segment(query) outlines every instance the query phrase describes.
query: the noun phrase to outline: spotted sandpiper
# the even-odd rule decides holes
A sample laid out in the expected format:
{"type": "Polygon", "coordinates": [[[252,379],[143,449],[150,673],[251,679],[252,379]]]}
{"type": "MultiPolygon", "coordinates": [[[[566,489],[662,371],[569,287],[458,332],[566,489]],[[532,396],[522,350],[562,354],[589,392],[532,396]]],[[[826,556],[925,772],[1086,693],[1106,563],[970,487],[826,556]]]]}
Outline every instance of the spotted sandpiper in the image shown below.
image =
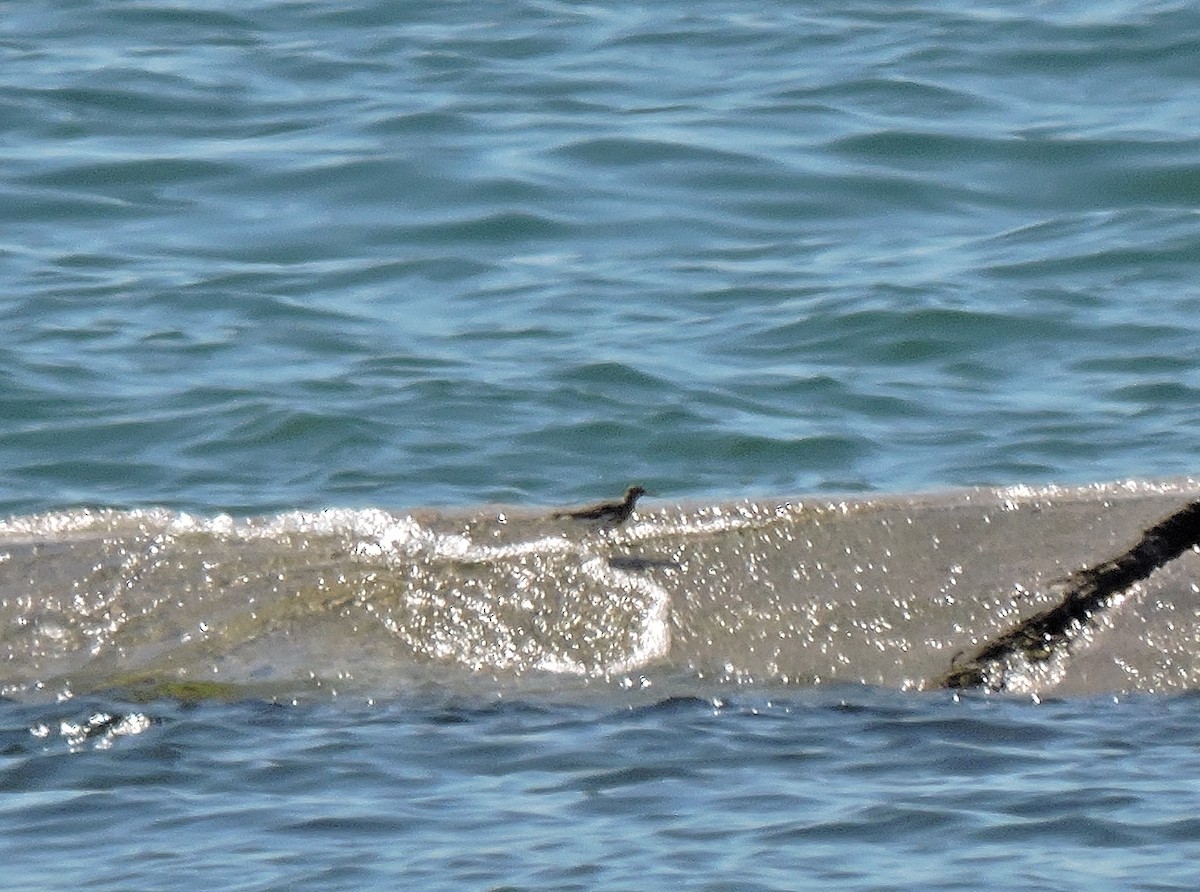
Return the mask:
{"type": "Polygon", "coordinates": [[[552,516],[559,519],[566,518],[593,522],[603,527],[616,526],[627,520],[632,514],[636,500],[646,492],[643,487],[636,485],[627,489],[622,500],[618,502],[604,502],[576,510],[557,512],[552,516]]]}

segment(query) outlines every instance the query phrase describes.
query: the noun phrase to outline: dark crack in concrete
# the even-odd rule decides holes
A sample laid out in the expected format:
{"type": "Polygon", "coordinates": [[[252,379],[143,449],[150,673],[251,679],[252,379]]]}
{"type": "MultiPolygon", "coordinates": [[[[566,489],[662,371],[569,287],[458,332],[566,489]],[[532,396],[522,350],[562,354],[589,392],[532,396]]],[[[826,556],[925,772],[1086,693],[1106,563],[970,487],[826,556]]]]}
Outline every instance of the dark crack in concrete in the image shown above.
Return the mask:
{"type": "Polygon", "coordinates": [[[1043,662],[1068,645],[1079,629],[1110,604],[1112,599],[1191,548],[1200,545],[1200,500],[1190,504],[1145,531],[1137,543],[1121,555],[1073,574],[1064,581],[1065,589],[1059,604],[1021,622],[998,638],[984,645],[973,655],[956,655],[949,670],[931,683],[933,687],[1003,689],[1005,662],[1018,655],[1031,663],[1043,662]]]}

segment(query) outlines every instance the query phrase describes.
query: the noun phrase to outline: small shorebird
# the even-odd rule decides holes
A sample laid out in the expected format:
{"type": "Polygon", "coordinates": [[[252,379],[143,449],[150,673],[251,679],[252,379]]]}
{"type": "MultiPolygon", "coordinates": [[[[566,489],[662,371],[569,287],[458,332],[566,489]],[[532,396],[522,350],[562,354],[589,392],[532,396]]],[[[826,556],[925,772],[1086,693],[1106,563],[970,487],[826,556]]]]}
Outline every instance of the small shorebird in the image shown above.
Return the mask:
{"type": "Polygon", "coordinates": [[[636,500],[646,492],[643,487],[636,485],[627,489],[623,499],[618,502],[605,502],[580,509],[555,513],[553,517],[557,519],[571,519],[594,522],[603,527],[616,526],[627,520],[632,514],[636,500]]]}

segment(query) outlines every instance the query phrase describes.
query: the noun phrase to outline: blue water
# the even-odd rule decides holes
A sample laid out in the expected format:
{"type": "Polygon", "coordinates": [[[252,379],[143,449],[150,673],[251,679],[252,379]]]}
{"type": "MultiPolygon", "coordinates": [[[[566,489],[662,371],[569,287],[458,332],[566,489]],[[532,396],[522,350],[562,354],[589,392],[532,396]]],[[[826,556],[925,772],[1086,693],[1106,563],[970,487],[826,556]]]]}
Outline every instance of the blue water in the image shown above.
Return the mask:
{"type": "MultiPolygon", "coordinates": [[[[40,536],[28,579],[56,586],[66,607],[94,578],[56,561],[71,533],[43,512],[165,508],[209,519],[316,509],[542,506],[615,495],[638,481],[658,500],[722,500],[1179,477],[1193,473],[1200,426],[1200,333],[1194,287],[1200,252],[1200,11],[1181,3],[920,4],[659,4],[258,2],[191,4],[9,3],[0,21],[0,511],[40,536]]],[[[383,888],[965,888],[1005,881],[1047,888],[1194,888],[1195,705],[1190,696],[1029,702],[784,683],[678,678],[639,689],[638,676],[523,683],[449,663],[411,690],[325,703],[87,699],[0,703],[0,837],[8,889],[60,887],[383,888]],[[71,730],[98,711],[118,718],[91,735],[71,730]]],[[[0,595],[0,609],[34,596],[18,576],[0,595]]],[[[316,673],[334,656],[309,654],[316,673]]]]}
{"type": "MultiPolygon", "coordinates": [[[[7,888],[30,889],[84,882],[99,889],[210,887],[236,889],[316,888],[699,889],[969,889],[994,884],[1057,889],[1184,889],[1194,883],[1200,837],[1194,809],[1198,710],[1195,700],[1042,704],[904,699],[860,690],[766,699],[748,694],[729,702],[682,699],[628,709],[603,704],[439,702],[419,699],[387,708],[295,710],[253,704],[161,710],[163,723],[105,749],[71,753],[57,734],[35,741],[23,727],[3,727],[7,763],[25,759],[23,774],[6,768],[3,818],[7,888]]],[[[13,726],[45,717],[27,712],[8,716],[13,726]]],[[[58,710],[78,722],[81,710],[58,710]]]]}

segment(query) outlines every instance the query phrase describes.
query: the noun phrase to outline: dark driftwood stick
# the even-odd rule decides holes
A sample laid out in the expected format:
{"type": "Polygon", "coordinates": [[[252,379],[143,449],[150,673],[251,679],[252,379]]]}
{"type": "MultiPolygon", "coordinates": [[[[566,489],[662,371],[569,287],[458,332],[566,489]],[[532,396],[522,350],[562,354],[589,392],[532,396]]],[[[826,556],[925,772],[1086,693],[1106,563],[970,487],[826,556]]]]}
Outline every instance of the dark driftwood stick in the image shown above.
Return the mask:
{"type": "Polygon", "coordinates": [[[933,686],[949,688],[981,687],[987,684],[989,664],[995,667],[1011,655],[1020,654],[1032,662],[1042,661],[1068,642],[1071,630],[1089,620],[1094,613],[1108,605],[1111,598],[1151,575],[1154,571],[1200,543],[1200,501],[1194,502],[1145,531],[1139,542],[1118,557],[1077,572],[1068,578],[1069,586],[1059,604],[1020,623],[966,659],[957,659],[948,672],[934,681],[933,686]]]}

